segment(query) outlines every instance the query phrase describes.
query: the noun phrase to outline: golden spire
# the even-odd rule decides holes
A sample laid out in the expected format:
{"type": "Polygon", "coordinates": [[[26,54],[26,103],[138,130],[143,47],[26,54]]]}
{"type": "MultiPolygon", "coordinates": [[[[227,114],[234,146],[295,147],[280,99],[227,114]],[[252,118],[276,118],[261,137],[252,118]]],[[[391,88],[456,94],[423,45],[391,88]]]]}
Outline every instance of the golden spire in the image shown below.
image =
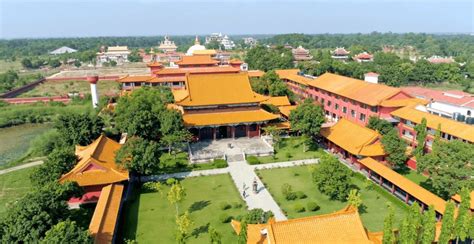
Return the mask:
{"type": "Polygon", "coordinates": [[[197,35],[196,36],[195,41],[195,45],[200,45],[199,39],[197,35]]]}

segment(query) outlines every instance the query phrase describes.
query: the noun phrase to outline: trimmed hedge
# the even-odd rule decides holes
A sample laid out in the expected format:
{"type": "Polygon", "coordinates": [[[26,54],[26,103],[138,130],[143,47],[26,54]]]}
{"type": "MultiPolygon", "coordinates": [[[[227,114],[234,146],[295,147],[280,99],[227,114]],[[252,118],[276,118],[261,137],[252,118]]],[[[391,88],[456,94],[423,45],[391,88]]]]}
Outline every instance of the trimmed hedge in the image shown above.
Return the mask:
{"type": "Polygon", "coordinates": [[[320,206],[315,202],[308,202],[307,205],[307,210],[310,211],[316,211],[320,209],[320,206]]]}
{"type": "Polygon", "coordinates": [[[247,158],[246,159],[249,164],[252,165],[260,164],[261,163],[259,159],[255,156],[247,156],[247,158]]]}

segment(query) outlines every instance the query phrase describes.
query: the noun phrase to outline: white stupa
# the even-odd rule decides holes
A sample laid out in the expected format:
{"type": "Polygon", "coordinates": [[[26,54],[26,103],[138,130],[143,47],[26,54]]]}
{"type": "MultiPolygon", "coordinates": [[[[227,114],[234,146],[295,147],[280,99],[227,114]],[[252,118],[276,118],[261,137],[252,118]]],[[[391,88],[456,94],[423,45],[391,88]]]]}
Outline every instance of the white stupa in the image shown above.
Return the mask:
{"type": "Polygon", "coordinates": [[[196,36],[195,43],[195,44],[188,49],[186,53],[187,56],[192,56],[195,51],[206,50],[206,47],[200,44],[198,37],[199,36],[196,36]]]}

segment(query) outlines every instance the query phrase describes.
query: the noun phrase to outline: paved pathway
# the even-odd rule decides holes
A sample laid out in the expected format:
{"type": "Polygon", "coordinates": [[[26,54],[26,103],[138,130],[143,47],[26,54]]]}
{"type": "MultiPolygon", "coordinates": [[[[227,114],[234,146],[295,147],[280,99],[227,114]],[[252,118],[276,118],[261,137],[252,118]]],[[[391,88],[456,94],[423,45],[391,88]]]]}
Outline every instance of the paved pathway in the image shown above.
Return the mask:
{"type": "Polygon", "coordinates": [[[261,208],[266,211],[271,210],[275,217],[275,219],[280,221],[287,219],[276,202],[274,200],[261,181],[254,172],[254,168],[249,165],[244,161],[235,162],[229,163],[229,167],[230,174],[240,193],[242,194],[244,187],[246,195],[244,199],[246,202],[249,209],[261,208]],[[255,178],[258,184],[258,194],[253,193],[252,188],[252,183],[255,178]]]}
{"type": "Polygon", "coordinates": [[[13,167],[2,170],[0,170],[0,175],[15,171],[27,168],[32,167],[43,164],[43,161],[41,160],[37,161],[36,161],[29,163],[28,163],[13,167]]]}
{"type": "Polygon", "coordinates": [[[245,183],[245,191],[246,195],[245,200],[249,209],[260,208],[266,211],[273,211],[276,220],[285,220],[287,219],[280,208],[256,174],[255,170],[289,167],[319,163],[319,159],[308,159],[306,160],[299,160],[284,162],[266,164],[250,165],[245,161],[230,162],[227,168],[204,170],[186,172],[182,172],[151,176],[146,176],[141,179],[145,182],[150,181],[165,180],[169,178],[183,178],[203,176],[223,174],[230,173],[233,181],[243,198],[243,189],[245,183]],[[256,179],[258,184],[258,193],[254,194],[252,190],[252,184],[254,179],[256,179]]]}

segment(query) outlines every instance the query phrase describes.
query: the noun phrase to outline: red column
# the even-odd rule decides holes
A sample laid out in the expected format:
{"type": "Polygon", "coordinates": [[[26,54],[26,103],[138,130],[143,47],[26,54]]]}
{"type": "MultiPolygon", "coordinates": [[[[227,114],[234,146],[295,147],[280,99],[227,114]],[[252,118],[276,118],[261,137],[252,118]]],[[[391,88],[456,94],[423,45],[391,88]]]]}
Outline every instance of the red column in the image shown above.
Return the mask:
{"type": "Polygon", "coordinates": [[[395,186],[392,182],[392,186],[391,193],[394,194],[395,190],[395,186]]]}
{"type": "Polygon", "coordinates": [[[200,140],[201,138],[201,128],[198,128],[198,136],[200,140]]]}
{"type": "Polygon", "coordinates": [[[249,125],[245,125],[246,135],[248,137],[250,137],[249,132],[249,125]]]}
{"type": "Polygon", "coordinates": [[[216,140],[216,128],[214,127],[212,128],[213,132],[213,139],[216,140]]]}
{"type": "Polygon", "coordinates": [[[231,132],[232,138],[235,138],[235,126],[231,126],[231,132]]]}
{"type": "Polygon", "coordinates": [[[382,185],[383,179],[381,175],[379,178],[379,184],[382,185]]]}
{"type": "Polygon", "coordinates": [[[258,136],[260,137],[261,134],[260,130],[260,126],[258,123],[257,126],[258,136]]]}
{"type": "Polygon", "coordinates": [[[406,194],[405,203],[408,203],[409,198],[409,194],[407,192],[406,194]]]}

